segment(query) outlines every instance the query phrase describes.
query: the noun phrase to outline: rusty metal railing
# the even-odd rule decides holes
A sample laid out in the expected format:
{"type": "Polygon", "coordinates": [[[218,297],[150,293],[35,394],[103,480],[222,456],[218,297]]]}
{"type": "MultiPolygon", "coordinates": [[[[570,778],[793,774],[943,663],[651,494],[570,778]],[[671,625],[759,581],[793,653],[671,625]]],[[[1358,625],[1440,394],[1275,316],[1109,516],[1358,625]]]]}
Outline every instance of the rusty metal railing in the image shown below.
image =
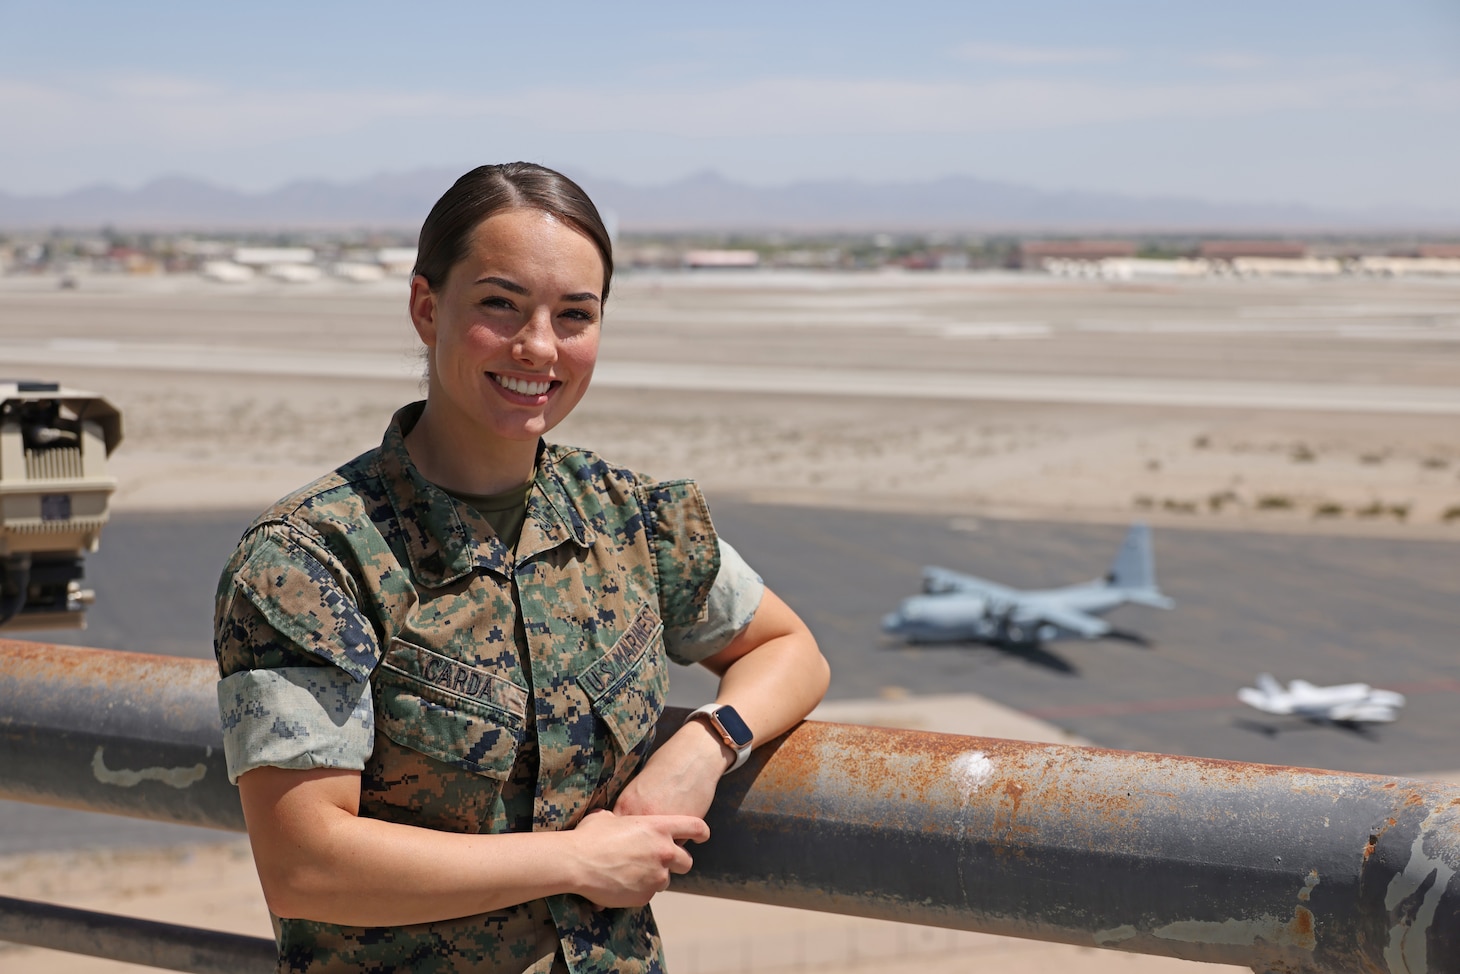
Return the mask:
{"type": "MultiPolygon", "coordinates": [[[[713,839],[695,851],[695,869],[674,883],[677,890],[742,900],[1287,972],[1460,972],[1460,787],[1429,782],[1181,757],[808,722],[756,752],[747,767],[725,779],[709,816],[713,839]]],[[[235,830],[243,828],[236,792],[225,777],[210,662],[0,641],[0,797],[235,830]]],[[[30,943],[9,924],[0,920],[0,936],[30,943]]]]}
{"type": "Polygon", "coordinates": [[[268,974],[276,970],[276,946],[272,940],[76,909],[0,896],[0,940],[90,955],[140,965],[201,974],[268,974]]]}

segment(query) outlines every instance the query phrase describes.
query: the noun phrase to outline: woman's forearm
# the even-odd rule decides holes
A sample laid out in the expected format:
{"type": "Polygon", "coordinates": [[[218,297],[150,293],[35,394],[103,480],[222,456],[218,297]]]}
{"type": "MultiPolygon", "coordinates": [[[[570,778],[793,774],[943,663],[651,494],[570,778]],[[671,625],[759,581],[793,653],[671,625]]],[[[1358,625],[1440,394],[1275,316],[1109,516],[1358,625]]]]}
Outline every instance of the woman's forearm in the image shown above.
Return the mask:
{"type": "Polygon", "coordinates": [[[487,836],[443,833],[411,826],[356,817],[338,809],[321,811],[315,823],[316,834],[308,839],[283,842],[251,834],[260,877],[270,909],[279,916],[358,926],[391,926],[434,921],[493,911],[572,888],[567,850],[558,850],[567,833],[520,834],[487,836]]]}
{"type": "Polygon", "coordinates": [[[241,776],[239,783],[258,872],[270,910],[281,916],[356,926],[392,926],[435,921],[498,910],[556,893],[577,893],[602,906],[639,906],[668,884],[670,873],[687,871],[691,858],[677,843],[685,839],[700,841],[709,834],[700,820],[685,816],[624,817],[605,812],[592,813],[573,831],[492,835],[458,834],[358,817],[359,773],[258,768],[241,776]]]}
{"type": "Polygon", "coordinates": [[[830,668],[809,629],[791,609],[771,591],[766,591],[752,626],[740,637],[754,644],[747,649],[732,643],[715,667],[722,677],[715,701],[734,706],[754,734],[757,745],[782,734],[804,718],[821,700],[829,684],[830,668]]]}

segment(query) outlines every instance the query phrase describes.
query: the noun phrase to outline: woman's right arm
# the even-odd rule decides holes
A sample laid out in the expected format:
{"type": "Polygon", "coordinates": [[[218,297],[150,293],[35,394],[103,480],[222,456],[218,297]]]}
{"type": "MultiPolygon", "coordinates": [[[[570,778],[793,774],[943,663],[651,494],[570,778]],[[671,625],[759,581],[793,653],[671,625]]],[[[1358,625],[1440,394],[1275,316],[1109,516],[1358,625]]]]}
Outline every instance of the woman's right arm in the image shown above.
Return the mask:
{"type": "Polygon", "coordinates": [[[498,910],[556,893],[575,893],[602,907],[640,906],[668,886],[671,873],[687,873],[692,860],[679,841],[704,841],[710,832],[702,820],[691,816],[617,816],[607,810],[590,813],[571,831],[488,835],[459,834],[359,817],[360,772],[335,769],[294,770],[265,766],[241,774],[238,785],[258,873],[269,909],[279,916],[355,926],[394,926],[442,920],[498,910]]]}

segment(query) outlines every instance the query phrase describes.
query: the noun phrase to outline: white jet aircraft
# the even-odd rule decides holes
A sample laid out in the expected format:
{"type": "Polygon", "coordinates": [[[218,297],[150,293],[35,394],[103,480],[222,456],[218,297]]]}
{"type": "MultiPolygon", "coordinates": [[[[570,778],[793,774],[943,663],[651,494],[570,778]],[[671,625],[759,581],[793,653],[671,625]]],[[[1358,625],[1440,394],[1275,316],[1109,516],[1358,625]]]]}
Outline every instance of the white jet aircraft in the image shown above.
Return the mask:
{"type": "Polygon", "coordinates": [[[1401,693],[1378,689],[1362,683],[1325,686],[1317,686],[1299,679],[1291,680],[1286,689],[1268,673],[1258,675],[1256,688],[1244,687],[1236,692],[1241,702],[1266,713],[1282,716],[1290,715],[1310,720],[1352,725],[1367,723],[1385,723],[1394,721],[1398,711],[1407,701],[1401,693]]]}
{"type": "Polygon", "coordinates": [[[924,594],[904,599],[897,609],[883,618],[882,629],[912,642],[984,642],[1002,646],[1027,647],[1062,637],[1096,638],[1113,634],[1113,627],[1099,616],[1126,602],[1169,610],[1175,604],[1157,588],[1148,526],[1133,524],[1106,576],[1089,582],[1048,590],[1019,590],[980,578],[930,566],[923,569],[924,594]]]}

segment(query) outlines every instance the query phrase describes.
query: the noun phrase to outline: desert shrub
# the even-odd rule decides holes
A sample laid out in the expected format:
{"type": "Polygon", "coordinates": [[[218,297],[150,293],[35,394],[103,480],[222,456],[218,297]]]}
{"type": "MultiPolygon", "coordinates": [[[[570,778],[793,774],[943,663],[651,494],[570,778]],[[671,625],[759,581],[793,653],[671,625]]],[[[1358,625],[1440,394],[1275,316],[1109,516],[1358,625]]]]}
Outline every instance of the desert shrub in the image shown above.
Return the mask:
{"type": "Polygon", "coordinates": [[[1212,493],[1207,499],[1208,508],[1213,513],[1219,513],[1229,504],[1240,504],[1240,497],[1230,489],[1212,493]]]}
{"type": "Polygon", "coordinates": [[[1313,513],[1315,518],[1341,517],[1344,513],[1345,509],[1342,505],[1335,502],[1325,502],[1316,506],[1313,513]]]}
{"type": "Polygon", "coordinates": [[[1260,510],[1291,510],[1294,506],[1293,499],[1285,495],[1270,494],[1259,497],[1255,506],[1260,510]]]}

